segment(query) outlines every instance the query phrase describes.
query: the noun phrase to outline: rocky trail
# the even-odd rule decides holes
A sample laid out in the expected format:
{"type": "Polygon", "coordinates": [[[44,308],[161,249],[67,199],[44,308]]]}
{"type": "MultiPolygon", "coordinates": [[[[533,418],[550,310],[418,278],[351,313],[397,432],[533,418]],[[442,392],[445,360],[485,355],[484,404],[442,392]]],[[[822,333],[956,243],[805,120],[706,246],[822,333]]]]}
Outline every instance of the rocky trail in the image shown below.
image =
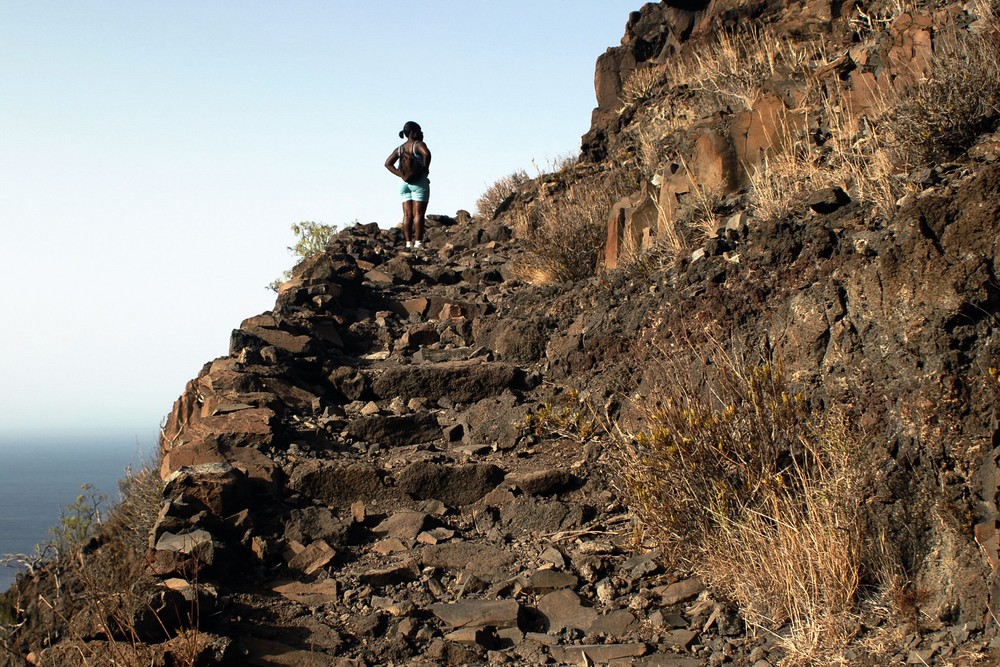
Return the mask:
{"type": "MultiPolygon", "coordinates": [[[[511,255],[501,227],[492,234],[438,218],[423,253],[400,253],[397,232],[358,226],[339,235],[321,261],[306,263],[283,289],[274,312],[248,319],[233,335],[231,356],[211,362],[178,402],[164,433],[168,504],[153,532],[161,577],[184,589],[177,577],[197,558],[201,583],[240,568],[248,578],[198,603],[202,614],[212,608],[206,630],[251,665],[500,664],[598,664],[699,665],[742,629],[724,607],[707,597],[700,582],[664,573],[654,553],[632,552],[632,519],[608,487],[599,449],[570,440],[540,439],[532,432],[530,416],[550,405],[558,391],[546,381],[545,336],[531,341],[504,313],[520,289],[503,278],[511,255]]],[[[204,596],[206,586],[185,582],[204,596]]]]}

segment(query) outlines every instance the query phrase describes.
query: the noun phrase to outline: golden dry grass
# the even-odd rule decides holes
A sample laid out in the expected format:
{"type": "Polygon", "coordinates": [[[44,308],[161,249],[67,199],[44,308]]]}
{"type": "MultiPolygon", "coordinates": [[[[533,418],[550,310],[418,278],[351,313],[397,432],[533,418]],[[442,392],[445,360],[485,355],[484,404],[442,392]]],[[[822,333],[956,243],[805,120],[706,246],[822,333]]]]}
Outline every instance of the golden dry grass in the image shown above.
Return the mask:
{"type": "Polygon", "coordinates": [[[681,562],[704,579],[715,593],[735,603],[752,630],[776,633],[789,665],[833,665],[858,632],[860,619],[873,608],[861,580],[893,581],[894,561],[869,517],[865,489],[872,481],[872,467],[863,455],[864,435],[834,411],[816,417],[786,383],[780,362],[748,353],[739,346],[725,346],[709,336],[696,347],[690,342],[671,348],[661,361],[661,378],[655,396],[645,396],[645,427],[637,432],[616,436],[619,488],[631,508],[675,562],[681,562]]]}
{"type": "Polygon", "coordinates": [[[979,34],[950,30],[936,37],[934,55],[929,76],[919,78],[899,90],[885,116],[902,151],[902,158],[922,162],[932,162],[953,159],[968,150],[980,135],[994,130],[1000,122],[1000,27],[992,16],[988,28],[979,34]]]}
{"type": "Polygon", "coordinates": [[[864,114],[855,112],[842,89],[810,78],[804,95],[815,101],[798,130],[793,124],[785,124],[783,137],[750,173],[751,186],[750,198],[756,217],[764,219],[773,219],[787,214],[793,201],[802,194],[829,187],[840,187],[856,201],[882,219],[888,219],[895,212],[896,202],[905,190],[901,177],[908,165],[899,161],[893,148],[894,141],[884,136],[884,117],[892,101],[885,99],[879,100],[875,108],[864,114]],[[815,131],[807,132],[805,128],[822,128],[822,141],[817,141],[815,131]]]}
{"type": "Polygon", "coordinates": [[[493,217],[499,206],[512,195],[524,184],[529,180],[527,173],[521,169],[497,180],[493,185],[486,189],[478,199],[476,205],[477,216],[493,217]]]}
{"type": "Polygon", "coordinates": [[[521,239],[527,252],[513,265],[514,274],[531,283],[574,281],[593,276],[599,266],[600,253],[606,239],[608,218],[612,206],[621,197],[618,188],[592,179],[577,181],[563,188],[553,188],[553,192],[539,191],[535,200],[510,212],[508,219],[517,237],[521,239]]]}
{"type": "Polygon", "coordinates": [[[826,63],[817,60],[826,50],[821,40],[814,39],[798,40],[778,34],[774,29],[748,23],[733,31],[718,31],[709,43],[689,50],[688,54],[671,65],[670,72],[671,83],[676,86],[685,86],[712,94],[718,98],[720,106],[730,105],[735,109],[750,109],[756,100],[764,83],[773,79],[791,78],[802,73],[807,65],[815,67],[826,63]]]}

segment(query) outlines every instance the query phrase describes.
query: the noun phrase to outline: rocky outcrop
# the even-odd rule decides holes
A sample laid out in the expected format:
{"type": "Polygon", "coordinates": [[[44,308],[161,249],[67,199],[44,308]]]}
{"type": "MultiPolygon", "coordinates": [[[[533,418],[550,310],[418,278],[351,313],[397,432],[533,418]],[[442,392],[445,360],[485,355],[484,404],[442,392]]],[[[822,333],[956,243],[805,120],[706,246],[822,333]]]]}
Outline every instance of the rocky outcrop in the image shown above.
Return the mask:
{"type": "MultiPolygon", "coordinates": [[[[630,77],[643,69],[660,72],[668,79],[673,68],[701,57],[710,57],[711,38],[719,30],[730,30],[751,18],[774,32],[758,38],[774,40],[793,34],[798,40],[810,34],[843,44],[841,56],[800,78],[779,71],[739,104],[723,104],[720,110],[686,124],[675,143],[680,149],[651,176],[657,190],[648,193],[648,182],[616,206],[609,219],[605,264],[611,269],[664,237],[682,218],[682,203],[697,197],[725,198],[747,188],[760,165],[790,142],[790,138],[809,131],[820,137],[829,131],[817,117],[824,112],[807,106],[807,98],[817,87],[838,90],[838,102],[858,115],[876,110],[888,96],[929,74],[934,53],[954,39],[954,28],[963,26],[970,20],[957,5],[902,12],[892,18],[879,18],[887,27],[879,39],[862,40],[857,25],[874,19],[856,6],[836,7],[826,2],[748,5],[734,8],[723,2],[686,4],[665,2],[648,4],[631,15],[621,46],[610,49],[598,60],[595,79],[598,105],[593,114],[591,129],[582,139],[583,157],[594,162],[626,160],[635,149],[632,135],[645,119],[636,118],[636,105],[625,92],[630,77]]],[[[883,9],[871,10],[882,17],[883,9]]]]}
{"type": "Polygon", "coordinates": [[[212,581],[228,604],[220,618],[199,620],[202,632],[226,639],[225,661],[244,660],[244,664],[306,664],[306,654],[346,665],[405,660],[410,664],[474,664],[495,653],[519,662],[549,659],[562,664],[630,658],[651,665],[683,665],[738,623],[719,603],[706,599],[700,582],[684,582],[686,593],[657,602],[678,576],[662,570],[652,554],[635,557],[625,546],[629,517],[594,469],[596,450],[539,441],[528,417],[555,399],[552,387],[539,383],[560,353],[545,344],[548,330],[563,328],[564,306],[549,303],[553,316],[544,318],[545,302],[559,292],[538,292],[502,278],[516,247],[480,241],[481,231],[440,218],[431,225],[424,254],[399,254],[398,232],[358,226],[340,233],[322,256],[301,264],[281,289],[275,310],[247,320],[233,333],[230,356],[208,364],[177,401],[162,433],[166,501],[150,543],[159,579],[212,581]],[[512,306],[542,315],[537,325],[513,315],[512,306]]]}

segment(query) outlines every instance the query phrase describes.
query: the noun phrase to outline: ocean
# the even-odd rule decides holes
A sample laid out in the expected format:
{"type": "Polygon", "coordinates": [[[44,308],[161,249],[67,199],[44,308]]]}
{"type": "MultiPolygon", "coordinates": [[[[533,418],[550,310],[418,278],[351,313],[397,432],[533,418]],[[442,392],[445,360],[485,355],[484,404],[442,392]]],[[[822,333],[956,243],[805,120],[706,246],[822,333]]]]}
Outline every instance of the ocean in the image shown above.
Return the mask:
{"type": "MultiPolygon", "coordinates": [[[[0,558],[13,554],[31,554],[37,545],[47,543],[51,537],[50,529],[58,524],[64,510],[82,493],[81,487],[87,483],[94,488],[86,494],[105,493],[112,504],[119,499],[118,480],[123,478],[127,465],[137,469],[146,460],[150,459],[156,443],[156,434],[138,436],[118,433],[101,436],[0,436],[0,558]]],[[[0,565],[0,591],[8,590],[20,568],[10,564],[0,565]]]]}

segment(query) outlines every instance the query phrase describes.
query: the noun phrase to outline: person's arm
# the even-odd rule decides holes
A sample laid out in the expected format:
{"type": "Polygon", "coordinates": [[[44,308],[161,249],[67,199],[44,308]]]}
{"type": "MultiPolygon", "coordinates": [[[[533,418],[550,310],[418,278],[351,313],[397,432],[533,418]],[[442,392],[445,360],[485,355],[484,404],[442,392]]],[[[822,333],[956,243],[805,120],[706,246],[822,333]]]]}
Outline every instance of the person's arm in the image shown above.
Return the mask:
{"type": "Polygon", "coordinates": [[[423,157],[424,164],[427,171],[429,173],[430,166],[431,162],[431,154],[428,148],[425,143],[421,141],[416,143],[416,152],[423,157]]]}
{"type": "Polygon", "coordinates": [[[389,155],[385,162],[385,168],[398,177],[401,177],[402,175],[396,166],[396,162],[398,161],[399,157],[398,152],[398,148],[389,155]]]}

